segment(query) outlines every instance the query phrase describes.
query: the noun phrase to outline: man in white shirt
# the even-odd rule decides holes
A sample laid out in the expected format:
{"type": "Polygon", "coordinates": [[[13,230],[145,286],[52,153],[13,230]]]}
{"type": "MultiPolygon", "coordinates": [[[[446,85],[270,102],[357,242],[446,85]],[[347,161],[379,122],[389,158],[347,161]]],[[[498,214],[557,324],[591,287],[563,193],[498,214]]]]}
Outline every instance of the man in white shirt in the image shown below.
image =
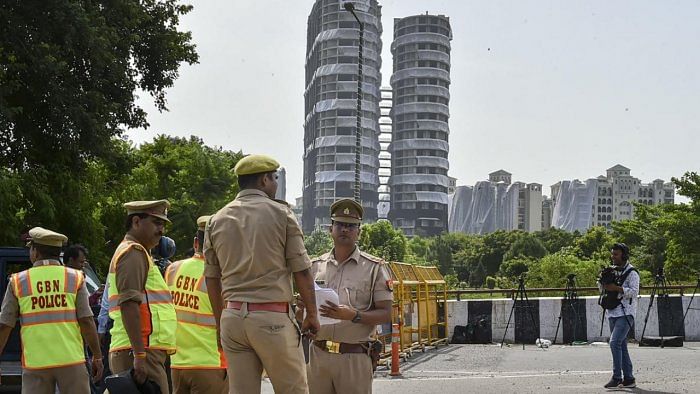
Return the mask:
{"type": "Polygon", "coordinates": [[[610,389],[621,387],[628,388],[636,387],[632,364],[627,347],[627,336],[630,330],[634,328],[634,321],[638,301],[640,276],[637,271],[629,262],[629,247],[623,243],[615,243],[611,250],[611,259],[614,266],[616,277],[614,283],[600,284],[608,295],[608,301],[612,298],[612,304],[606,305],[611,334],[609,342],[613,358],[613,377],[604,387],[610,389]]]}

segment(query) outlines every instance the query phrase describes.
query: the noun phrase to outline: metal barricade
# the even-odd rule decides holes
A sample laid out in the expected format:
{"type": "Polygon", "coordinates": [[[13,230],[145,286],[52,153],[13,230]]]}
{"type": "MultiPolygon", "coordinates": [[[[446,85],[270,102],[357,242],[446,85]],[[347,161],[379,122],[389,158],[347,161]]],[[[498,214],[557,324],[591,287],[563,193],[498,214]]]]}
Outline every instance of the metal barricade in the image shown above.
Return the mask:
{"type": "Polygon", "coordinates": [[[437,346],[441,344],[447,344],[449,335],[448,331],[447,288],[446,282],[436,266],[412,266],[420,283],[417,290],[418,311],[419,329],[418,327],[420,341],[423,346],[437,346]]]}
{"type": "MultiPolygon", "coordinates": [[[[400,336],[400,346],[403,353],[409,352],[409,355],[412,350],[423,347],[423,341],[420,335],[419,325],[415,324],[413,320],[414,305],[417,301],[418,289],[421,283],[414,270],[412,265],[398,262],[391,262],[389,266],[394,284],[394,312],[392,318],[393,322],[399,324],[400,336]]],[[[420,322],[420,315],[418,319],[420,322]]]]}

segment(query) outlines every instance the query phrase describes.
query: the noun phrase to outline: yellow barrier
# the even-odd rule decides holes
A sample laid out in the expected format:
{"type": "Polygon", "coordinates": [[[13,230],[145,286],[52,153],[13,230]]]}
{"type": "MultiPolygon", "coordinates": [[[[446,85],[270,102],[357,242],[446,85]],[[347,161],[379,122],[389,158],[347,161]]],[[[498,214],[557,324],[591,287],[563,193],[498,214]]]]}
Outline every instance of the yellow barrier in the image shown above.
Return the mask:
{"type": "Polygon", "coordinates": [[[414,266],[413,268],[420,283],[418,287],[418,302],[419,328],[421,343],[430,346],[436,346],[440,344],[446,344],[448,340],[447,291],[447,284],[437,268],[433,266],[428,267],[420,266],[414,266]]]}
{"type": "MultiPolygon", "coordinates": [[[[392,317],[393,323],[399,324],[401,353],[404,358],[417,349],[424,350],[426,346],[437,346],[447,342],[448,335],[447,312],[447,286],[444,279],[436,267],[425,267],[396,262],[388,263],[394,285],[394,301],[392,317]],[[412,317],[415,311],[417,316],[417,321],[413,321],[412,317]],[[418,308],[414,311],[414,305],[418,308]]],[[[382,341],[387,345],[389,337],[383,335],[382,341]]]]}
{"type": "Polygon", "coordinates": [[[389,265],[394,283],[394,312],[392,320],[400,326],[400,344],[402,352],[412,349],[421,345],[420,330],[413,328],[412,316],[415,299],[413,294],[417,294],[420,281],[415,272],[412,265],[398,262],[391,262],[389,265]],[[418,334],[418,340],[414,342],[413,334],[418,334]]]}

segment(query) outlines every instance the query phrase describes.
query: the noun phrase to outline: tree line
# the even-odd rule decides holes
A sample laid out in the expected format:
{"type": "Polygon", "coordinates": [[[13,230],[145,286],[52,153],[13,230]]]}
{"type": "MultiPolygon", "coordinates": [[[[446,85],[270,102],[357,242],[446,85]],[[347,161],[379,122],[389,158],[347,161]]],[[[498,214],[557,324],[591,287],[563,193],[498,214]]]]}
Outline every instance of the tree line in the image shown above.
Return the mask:
{"type": "MultiPolygon", "coordinates": [[[[458,233],[445,233],[439,236],[408,238],[386,221],[363,225],[359,242],[361,249],[390,261],[399,261],[413,264],[437,266],[452,288],[482,287],[495,288],[512,288],[521,274],[525,274],[527,287],[564,287],[568,273],[576,274],[578,286],[595,286],[597,275],[602,266],[609,265],[610,248],[614,242],[624,242],[631,247],[631,263],[640,269],[642,284],[650,285],[662,266],[667,279],[676,283],[695,283],[700,271],[700,175],[695,172],[688,172],[681,177],[672,179],[679,194],[690,199],[688,204],[649,205],[635,204],[635,219],[611,223],[613,228],[593,227],[584,232],[568,232],[555,228],[529,233],[522,231],[498,231],[485,235],[473,235],[458,233]]],[[[318,229],[307,237],[306,244],[310,254],[318,255],[331,249],[332,241],[327,231],[318,229]]]]}

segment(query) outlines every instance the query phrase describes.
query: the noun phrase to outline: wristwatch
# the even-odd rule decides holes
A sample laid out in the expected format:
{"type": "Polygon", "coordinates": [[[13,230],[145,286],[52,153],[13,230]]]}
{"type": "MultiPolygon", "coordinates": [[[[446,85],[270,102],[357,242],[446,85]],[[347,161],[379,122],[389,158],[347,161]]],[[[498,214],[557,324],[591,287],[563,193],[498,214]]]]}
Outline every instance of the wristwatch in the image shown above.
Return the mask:
{"type": "Polygon", "coordinates": [[[361,316],[359,311],[356,311],[356,313],[352,320],[351,319],[352,323],[359,323],[361,319],[361,316]]]}

